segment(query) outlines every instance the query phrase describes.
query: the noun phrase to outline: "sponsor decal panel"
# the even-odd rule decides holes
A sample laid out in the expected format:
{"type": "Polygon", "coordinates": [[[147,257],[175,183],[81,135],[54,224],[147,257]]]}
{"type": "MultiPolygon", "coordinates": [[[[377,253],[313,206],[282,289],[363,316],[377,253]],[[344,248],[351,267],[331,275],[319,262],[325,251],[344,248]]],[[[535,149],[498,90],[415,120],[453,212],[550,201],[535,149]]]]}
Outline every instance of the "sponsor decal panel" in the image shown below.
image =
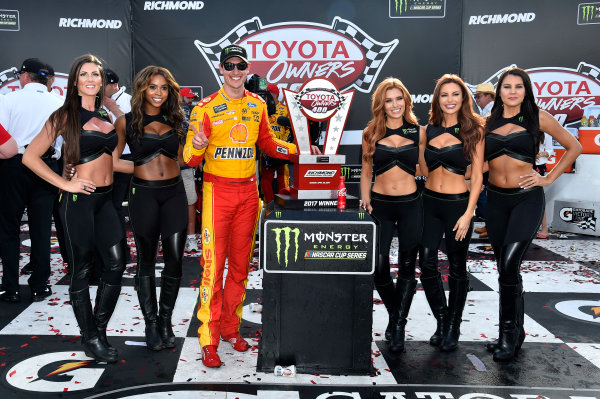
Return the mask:
{"type": "Polygon", "coordinates": [[[355,165],[343,165],[340,169],[341,177],[342,175],[345,179],[345,183],[352,182],[360,182],[360,178],[362,170],[362,166],[357,164],[355,165]]]}
{"type": "MultiPolygon", "coordinates": [[[[374,229],[371,223],[312,223],[272,221],[267,225],[265,250],[267,266],[266,271],[297,272],[353,272],[363,273],[365,268],[369,268],[373,258],[372,254],[374,229]],[[330,260],[342,260],[347,262],[332,264],[330,260]]],[[[308,200],[304,203],[309,207],[317,207],[320,203],[328,200],[308,200]]],[[[364,216],[359,219],[364,220],[364,216]]]]}
{"type": "Polygon", "coordinates": [[[446,0],[389,0],[389,18],[445,18],[446,0]]]}
{"type": "Polygon", "coordinates": [[[19,10],[0,10],[0,31],[4,30],[7,31],[19,31],[20,29],[19,10]]]}
{"type": "Polygon", "coordinates": [[[387,42],[380,42],[371,37],[358,26],[339,17],[335,17],[331,25],[303,22],[278,23],[264,26],[257,16],[239,24],[215,43],[205,43],[197,39],[194,44],[205,58],[218,82],[223,83],[223,79],[218,70],[220,52],[227,44],[234,43],[244,46],[248,51],[254,73],[265,77],[268,81],[281,87],[296,90],[306,81],[313,78],[324,78],[330,80],[340,90],[353,87],[365,93],[370,92],[381,69],[398,43],[398,38],[387,42]]]}
{"type": "Polygon", "coordinates": [[[596,224],[595,209],[569,207],[565,207],[560,209],[559,214],[560,218],[565,222],[574,224],[580,229],[585,230],[590,229],[596,232],[596,224]]]}
{"type": "Polygon", "coordinates": [[[305,173],[304,177],[318,177],[329,178],[335,176],[336,172],[336,170],[307,170],[305,173]]]}
{"type": "Polygon", "coordinates": [[[577,25],[595,24],[600,24],[600,2],[592,2],[588,3],[580,3],[578,6],[577,25]]]}

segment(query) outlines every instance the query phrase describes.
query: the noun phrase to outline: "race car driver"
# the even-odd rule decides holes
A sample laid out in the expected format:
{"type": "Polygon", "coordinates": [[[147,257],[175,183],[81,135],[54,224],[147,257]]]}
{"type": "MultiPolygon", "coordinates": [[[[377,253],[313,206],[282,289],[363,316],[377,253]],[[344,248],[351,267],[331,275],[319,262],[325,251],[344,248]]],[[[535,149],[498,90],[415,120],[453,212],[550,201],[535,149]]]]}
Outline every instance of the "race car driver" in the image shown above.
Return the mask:
{"type": "Polygon", "coordinates": [[[296,145],[276,139],[270,129],[265,102],[257,95],[243,89],[249,70],[249,64],[246,49],[237,45],[229,45],[221,51],[219,69],[224,78],[224,85],[219,91],[201,100],[192,110],[189,128],[183,154],[185,162],[192,167],[199,165],[204,157],[202,228],[202,263],[203,268],[200,292],[200,304],[197,316],[201,323],[198,332],[202,353],[202,363],[208,367],[218,367],[222,364],[217,351],[220,338],[232,344],[235,351],[246,351],[250,346],[239,333],[248,272],[253,249],[260,204],[257,185],[255,157],[255,144],[269,156],[286,159],[296,152],[296,145]],[[228,271],[224,288],[222,281],[226,257],[228,261],[228,271]]]}

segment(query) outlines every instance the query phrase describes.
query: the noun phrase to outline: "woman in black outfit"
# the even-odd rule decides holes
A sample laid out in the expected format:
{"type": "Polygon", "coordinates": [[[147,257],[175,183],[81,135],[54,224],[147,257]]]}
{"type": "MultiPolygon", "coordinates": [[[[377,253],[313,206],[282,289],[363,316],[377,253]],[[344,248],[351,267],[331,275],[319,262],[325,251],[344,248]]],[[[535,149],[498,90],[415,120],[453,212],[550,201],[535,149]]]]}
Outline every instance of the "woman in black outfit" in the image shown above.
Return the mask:
{"type": "Polygon", "coordinates": [[[422,243],[423,247],[423,259],[421,263],[421,282],[431,309],[437,321],[437,328],[430,340],[431,345],[440,347],[441,351],[452,351],[456,349],[460,333],[460,325],[469,287],[469,282],[466,265],[469,243],[472,232],[472,219],[483,180],[482,172],[484,155],[483,120],[473,112],[472,100],[466,85],[459,76],[447,74],[441,77],[437,82],[430,111],[429,124],[421,129],[426,137],[425,158],[425,168],[427,179],[423,193],[424,223],[422,243]],[[446,252],[450,267],[448,282],[450,291],[447,303],[438,264],[438,250],[443,236],[445,236],[446,252]],[[465,177],[469,163],[471,167],[471,185],[469,193],[465,177]]]}
{"type": "Polygon", "coordinates": [[[155,66],[148,66],[141,70],[133,81],[132,111],[115,123],[119,136],[119,153],[127,140],[135,167],[129,193],[129,214],[136,244],[138,262],[135,279],[138,297],[146,325],[145,332],[147,347],[152,350],[175,347],[175,339],[171,324],[171,317],[178,294],[182,272],[182,264],[188,219],[186,195],[177,160],[180,138],[183,134],[184,115],[179,103],[179,86],[167,69],[155,66]],[[160,308],[157,307],[155,272],[159,235],[161,239],[165,266],[161,278],[160,308]]]}
{"type": "Polygon", "coordinates": [[[556,121],[551,115],[537,107],[533,93],[531,82],[526,72],[518,68],[510,68],[501,75],[496,90],[496,100],[486,124],[486,136],[485,155],[489,165],[489,185],[487,189],[488,203],[486,219],[487,230],[498,266],[499,276],[500,310],[499,341],[486,345],[496,361],[511,360],[525,339],[523,290],[520,268],[522,259],[538,229],[544,212],[545,204],[543,187],[552,183],[572,164],[581,152],[581,147],[577,140],[556,121]],[[536,155],[543,135],[545,131],[565,147],[566,152],[550,173],[543,177],[534,171],[536,155]]]}
{"type": "Polygon", "coordinates": [[[379,84],[372,97],[372,111],[373,117],[364,130],[362,146],[363,150],[361,180],[361,207],[376,218],[380,224],[379,255],[374,278],[375,286],[388,312],[389,322],[385,332],[386,339],[391,340],[390,350],[396,352],[404,351],[405,325],[416,286],[415,273],[415,265],[422,223],[422,201],[415,182],[416,166],[418,162],[419,153],[420,133],[416,118],[412,110],[412,100],[406,88],[400,80],[393,78],[387,78],[379,84]],[[394,231],[397,231],[399,243],[398,278],[395,287],[390,274],[389,254],[394,231]],[[377,177],[371,189],[372,173],[377,177]]]}
{"type": "Polygon", "coordinates": [[[106,113],[102,111],[104,72],[101,61],[95,56],[88,54],[77,58],[72,65],[69,73],[67,93],[64,105],[52,114],[42,130],[27,148],[22,162],[39,176],[62,190],[59,210],[68,247],[70,266],[70,299],[82,336],[85,353],[99,361],[117,362],[117,351],[106,340],[106,328],[120,295],[121,280],[125,265],[122,242],[125,238],[120,232],[120,222],[111,199],[113,169],[130,174],[133,168],[130,162],[120,160],[116,153],[117,135],[106,113]],[[68,181],[48,168],[41,157],[59,135],[63,137],[65,162],[74,164],[77,177],[68,181]],[[96,309],[92,311],[88,281],[90,277],[95,248],[102,257],[103,268],[96,296],[96,309]]]}

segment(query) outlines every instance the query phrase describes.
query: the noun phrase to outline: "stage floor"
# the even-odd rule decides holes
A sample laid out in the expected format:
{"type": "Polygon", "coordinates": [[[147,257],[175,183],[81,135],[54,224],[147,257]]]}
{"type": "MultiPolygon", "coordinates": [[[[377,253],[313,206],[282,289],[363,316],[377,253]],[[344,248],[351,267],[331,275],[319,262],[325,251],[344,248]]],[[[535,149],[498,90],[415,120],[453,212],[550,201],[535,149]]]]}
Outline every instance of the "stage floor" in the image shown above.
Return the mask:
{"type": "MultiPolygon", "coordinates": [[[[453,353],[443,353],[427,343],[436,326],[420,284],[413,302],[406,328],[406,353],[392,355],[383,336],[387,321],[387,314],[375,291],[372,351],[373,375],[347,376],[298,374],[294,377],[277,377],[272,373],[256,372],[261,316],[250,304],[259,302],[262,295],[262,274],[254,257],[242,325],[242,333],[252,344],[252,349],[244,353],[235,352],[227,342],[220,345],[219,353],[224,363],[220,369],[206,369],[201,362],[200,348],[196,333],[199,324],[195,316],[201,270],[199,253],[185,253],[183,281],[173,318],[177,344],[175,349],[152,352],[146,349],[144,341],[144,324],[133,285],[134,263],[129,263],[123,281],[122,293],[108,331],[110,341],[119,351],[119,362],[113,365],[97,363],[84,355],[78,337],[79,332],[68,299],[68,282],[57,244],[53,239],[51,284],[54,294],[44,302],[30,303],[27,276],[20,276],[22,302],[17,304],[0,303],[0,398],[188,398],[387,398],[440,398],[554,398],[600,399],[600,239],[569,234],[561,238],[554,234],[547,240],[535,239],[522,265],[526,310],[525,320],[526,338],[519,356],[512,363],[495,363],[483,344],[497,337],[498,309],[497,271],[486,241],[474,237],[470,247],[470,265],[480,266],[481,272],[470,272],[472,287],[464,313],[459,348],[453,353]]],[[[22,266],[29,262],[28,226],[22,226],[22,266]]],[[[440,251],[442,273],[447,274],[446,256],[440,251]]],[[[159,262],[156,275],[158,280],[163,265],[159,262]]],[[[133,237],[128,236],[134,258],[133,237]]]]}

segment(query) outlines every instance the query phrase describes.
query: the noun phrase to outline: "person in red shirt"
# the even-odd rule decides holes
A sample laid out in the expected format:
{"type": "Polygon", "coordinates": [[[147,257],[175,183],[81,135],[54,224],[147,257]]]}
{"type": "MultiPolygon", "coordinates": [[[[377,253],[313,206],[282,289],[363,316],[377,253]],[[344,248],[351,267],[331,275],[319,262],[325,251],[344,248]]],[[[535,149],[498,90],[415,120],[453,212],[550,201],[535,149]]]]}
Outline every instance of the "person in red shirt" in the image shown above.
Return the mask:
{"type": "Polygon", "coordinates": [[[4,127],[0,123],[0,159],[7,159],[12,157],[18,153],[18,147],[16,142],[14,138],[8,133],[4,127]]]}
{"type": "Polygon", "coordinates": [[[295,145],[275,138],[269,126],[266,103],[257,95],[245,90],[244,85],[250,69],[246,49],[237,45],[229,45],[221,52],[219,69],[224,78],[224,85],[219,91],[201,100],[193,109],[190,118],[190,127],[183,152],[184,161],[193,168],[205,160],[203,172],[202,255],[201,263],[203,267],[200,292],[200,304],[197,316],[201,323],[198,332],[202,353],[202,363],[208,367],[218,367],[222,364],[217,351],[220,338],[232,344],[236,351],[246,351],[250,346],[239,333],[246,285],[260,208],[257,183],[255,145],[271,157],[287,159],[297,151],[295,145]],[[228,261],[228,272],[223,288],[223,274],[226,257],[228,261]]]}

